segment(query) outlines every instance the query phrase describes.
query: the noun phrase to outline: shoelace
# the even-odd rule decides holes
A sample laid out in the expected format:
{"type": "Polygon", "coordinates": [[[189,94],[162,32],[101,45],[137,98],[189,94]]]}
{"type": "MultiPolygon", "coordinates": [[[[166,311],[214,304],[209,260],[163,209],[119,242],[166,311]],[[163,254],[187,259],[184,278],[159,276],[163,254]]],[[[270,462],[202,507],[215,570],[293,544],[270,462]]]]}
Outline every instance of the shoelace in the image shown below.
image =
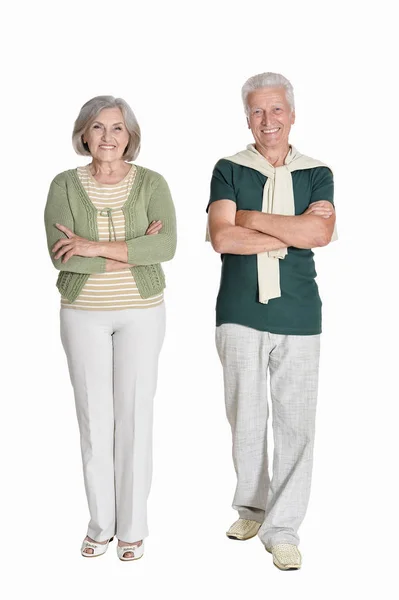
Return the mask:
{"type": "Polygon", "coordinates": [[[112,216],[112,213],[113,209],[111,208],[106,208],[99,211],[100,216],[104,216],[108,217],[109,240],[111,243],[112,239],[112,232],[114,237],[114,241],[116,241],[116,235],[115,228],[112,216]]]}

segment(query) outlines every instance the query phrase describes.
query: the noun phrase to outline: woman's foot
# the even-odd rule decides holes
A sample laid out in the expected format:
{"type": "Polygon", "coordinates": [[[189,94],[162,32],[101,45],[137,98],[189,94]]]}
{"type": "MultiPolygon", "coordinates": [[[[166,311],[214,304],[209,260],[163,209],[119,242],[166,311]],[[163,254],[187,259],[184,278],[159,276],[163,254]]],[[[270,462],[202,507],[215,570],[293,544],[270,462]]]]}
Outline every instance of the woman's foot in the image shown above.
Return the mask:
{"type": "MultiPolygon", "coordinates": [[[[143,541],[138,541],[131,543],[125,542],[121,540],[118,540],[118,546],[119,548],[124,547],[128,547],[135,546],[138,548],[143,545],[143,541]]],[[[133,551],[127,551],[122,554],[122,558],[125,559],[129,560],[130,559],[134,559],[135,556],[133,551]]]]}
{"type": "MultiPolygon", "coordinates": [[[[86,541],[93,544],[104,545],[108,544],[110,540],[107,540],[103,542],[98,542],[95,540],[94,540],[88,536],[87,535],[84,541],[85,543],[86,541]]],[[[82,551],[83,554],[92,555],[93,555],[94,551],[94,549],[89,546],[87,547],[85,547],[82,551]]]]}

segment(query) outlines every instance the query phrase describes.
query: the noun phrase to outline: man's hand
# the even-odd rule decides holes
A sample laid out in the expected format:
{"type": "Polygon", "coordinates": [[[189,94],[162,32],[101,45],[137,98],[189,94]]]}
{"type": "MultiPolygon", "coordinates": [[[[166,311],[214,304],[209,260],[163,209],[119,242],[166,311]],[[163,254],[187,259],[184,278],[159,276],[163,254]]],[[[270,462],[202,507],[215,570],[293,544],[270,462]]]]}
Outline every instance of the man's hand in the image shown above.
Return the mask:
{"type": "Polygon", "coordinates": [[[322,217],[327,219],[327,218],[331,217],[334,212],[334,208],[332,204],[328,201],[320,200],[322,201],[317,201],[310,204],[309,206],[303,214],[311,214],[322,217]]]}
{"type": "Polygon", "coordinates": [[[70,229],[60,224],[56,224],[57,228],[64,233],[67,237],[57,241],[51,250],[55,254],[54,258],[57,259],[63,257],[61,262],[66,263],[73,255],[84,257],[94,257],[98,256],[99,244],[95,241],[91,241],[77,235],[70,229]]]}

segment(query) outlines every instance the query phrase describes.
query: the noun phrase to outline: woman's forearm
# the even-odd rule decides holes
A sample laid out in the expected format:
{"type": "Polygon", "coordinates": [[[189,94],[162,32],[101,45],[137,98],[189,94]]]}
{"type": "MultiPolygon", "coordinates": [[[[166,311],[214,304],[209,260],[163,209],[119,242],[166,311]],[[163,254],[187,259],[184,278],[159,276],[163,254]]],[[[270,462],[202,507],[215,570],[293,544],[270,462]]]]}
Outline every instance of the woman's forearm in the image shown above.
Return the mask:
{"type": "Polygon", "coordinates": [[[111,272],[123,270],[133,267],[134,265],[124,262],[111,259],[106,259],[106,264],[105,271],[107,272],[111,272]]]}
{"type": "MultiPolygon", "coordinates": [[[[128,263],[128,250],[127,245],[125,241],[118,241],[116,242],[96,242],[96,252],[97,256],[99,256],[116,261],[124,263],[128,263]]],[[[125,265],[125,267],[129,265],[125,265]]]]}

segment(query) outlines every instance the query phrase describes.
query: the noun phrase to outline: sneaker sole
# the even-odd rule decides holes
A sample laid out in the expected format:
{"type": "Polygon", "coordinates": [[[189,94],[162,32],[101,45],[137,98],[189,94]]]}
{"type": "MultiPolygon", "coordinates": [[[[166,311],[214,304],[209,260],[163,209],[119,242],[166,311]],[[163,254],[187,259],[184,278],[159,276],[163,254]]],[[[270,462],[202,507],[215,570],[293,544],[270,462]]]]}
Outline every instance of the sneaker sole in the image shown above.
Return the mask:
{"type": "Polygon", "coordinates": [[[257,533],[254,534],[248,537],[249,536],[232,535],[227,532],[226,535],[229,539],[240,541],[245,541],[253,538],[256,537],[257,533]]]}
{"type": "Polygon", "coordinates": [[[292,565],[284,566],[281,565],[281,566],[274,560],[273,559],[273,563],[279,570],[288,571],[292,571],[299,570],[301,567],[301,565],[297,566],[292,565]]]}

